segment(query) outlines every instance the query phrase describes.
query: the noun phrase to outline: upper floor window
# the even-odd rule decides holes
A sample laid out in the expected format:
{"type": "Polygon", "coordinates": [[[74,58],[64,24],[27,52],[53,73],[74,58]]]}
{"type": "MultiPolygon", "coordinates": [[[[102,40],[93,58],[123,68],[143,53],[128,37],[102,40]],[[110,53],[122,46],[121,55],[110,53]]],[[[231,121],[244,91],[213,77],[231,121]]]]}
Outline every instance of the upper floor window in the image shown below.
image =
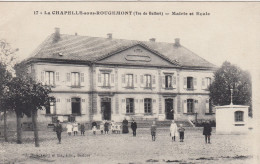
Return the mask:
{"type": "Polygon", "coordinates": [[[134,99],[132,98],[127,98],[126,101],[126,113],[130,114],[134,113],[134,99]]]}
{"type": "Polygon", "coordinates": [[[46,71],[45,74],[45,85],[55,86],[54,85],[54,72],[52,71],[46,71]]]}
{"type": "Polygon", "coordinates": [[[208,89],[211,84],[211,78],[210,77],[206,77],[206,86],[208,89]]]}
{"type": "Polygon", "coordinates": [[[71,75],[71,85],[74,87],[76,87],[80,86],[80,76],[79,72],[72,72],[71,75]]]}
{"type": "Polygon", "coordinates": [[[194,113],[194,100],[192,99],[187,99],[187,113],[194,113]]]}
{"type": "Polygon", "coordinates": [[[55,114],[56,112],[56,99],[54,97],[50,97],[52,98],[49,98],[49,101],[47,105],[45,106],[46,110],[46,114],[55,114]]]}
{"type": "Polygon", "coordinates": [[[235,114],[235,122],[239,122],[244,121],[244,112],[242,111],[236,111],[235,114]]]}
{"type": "Polygon", "coordinates": [[[187,89],[193,89],[194,88],[193,85],[193,77],[187,77],[187,89]]]}
{"type": "Polygon", "coordinates": [[[144,101],[144,111],[147,115],[148,114],[152,112],[152,99],[149,98],[145,98],[144,101]]]}
{"type": "Polygon", "coordinates": [[[165,78],[165,87],[168,88],[172,88],[172,76],[170,75],[166,75],[165,78]]]}
{"type": "Polygon", "coordinates": [[[110,80],[109,76],[110,78],[109,73],[102,73],[101,75],[101,79],[103,83],[103,86],[109,86],[110,85],[109,81],[110,82],[109,78],[110,80]]]}
{"type": "Polygon", "coordinates": [[[210,77],[205,77],[207,78],[202,78],[202,89],[209,89],[210,84],[211,86],[211,81],[212,81],[210,77]]]}
{"type": "Polygon", "coordinates": [[[151,86],[151,75],[144,75],[144,77],[145,87],[150,88],[151,86]]]}
{"type": "Polygon", "coordinates": [[[133,87],[133,74],[126,74],[126,80],[125,78],[126,82],[126,86],[129,87],[133,87]]]}

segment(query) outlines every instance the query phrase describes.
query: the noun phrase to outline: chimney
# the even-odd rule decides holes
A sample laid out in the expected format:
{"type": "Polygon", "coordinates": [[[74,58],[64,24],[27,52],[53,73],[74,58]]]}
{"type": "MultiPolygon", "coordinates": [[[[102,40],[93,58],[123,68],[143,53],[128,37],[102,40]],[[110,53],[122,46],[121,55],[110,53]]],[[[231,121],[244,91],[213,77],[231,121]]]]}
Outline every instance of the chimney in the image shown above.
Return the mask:
{"type": "Polygon", "coordinates": [[[112,33],[108,33],[107,36],[108,39],[112,39],[112,33]]]}
{"type": "Polygon", "coordinates": [[[180,39],[179,38],[175,38],[175,41],[174,46],[178,47],[179,45],[180,47],[180,39]]]}
{"type": "Polygon", "coordinates": [[[150,42],[155,42],[156,40],[156,38],[150,38],[150,40],[149,38],[150,42]]]}
{"type": "Polygon", "coordinates": [[[60,28],[57,28],[56,26],[53,40],[55,42],[59,41],[60,37],[60,28]]]}

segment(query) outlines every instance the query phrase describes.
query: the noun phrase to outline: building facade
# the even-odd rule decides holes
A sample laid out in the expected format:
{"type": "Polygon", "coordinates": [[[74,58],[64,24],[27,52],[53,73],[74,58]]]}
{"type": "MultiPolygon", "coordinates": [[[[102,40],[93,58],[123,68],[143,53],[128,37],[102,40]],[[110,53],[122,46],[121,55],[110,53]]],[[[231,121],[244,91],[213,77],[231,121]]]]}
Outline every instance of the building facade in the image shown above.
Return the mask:
{"type": "Polygon", "coordinates": [[[38,81],[46,85],[51,86],[52,90],[50,102],[44,111],[40,111],[39,116],[40,121],[52,122],[58,119],[64,122],[74,120],[81,122],[108,120],[121,121],[125,118],[129,119],[156,120],[188,119],[192,120],[199,119],[214,119],[214,113],[211,109],[208,88],[213,78],[213,72],[216,67],[184,47],[180,43],[179,39],[175,39],[175,43],[166,43],[156,42],[154,38],[149,41],[135,41],[129,40],[113,39],[110,33],[107,38],[101,38],[73,35],[60,34],[59,29],[56,29],[55,33],[49,36],[27,60],[25,61],[28,67],[28,72],[38,81]]]}

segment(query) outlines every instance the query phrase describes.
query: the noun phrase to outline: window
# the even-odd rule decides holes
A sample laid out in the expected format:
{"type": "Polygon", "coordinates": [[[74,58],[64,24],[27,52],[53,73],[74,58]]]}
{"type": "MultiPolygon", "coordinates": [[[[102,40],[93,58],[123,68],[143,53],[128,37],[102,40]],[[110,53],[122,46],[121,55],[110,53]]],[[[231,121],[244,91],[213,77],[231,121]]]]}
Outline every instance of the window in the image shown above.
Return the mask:
{"type": "Polygon", "coordinates": [[[206,77],[206,89],[207,87],[208,89],[211,84],[211,78],[210,77],[206,77]]]}
{"type": "Polygon", "coordinates": [[[126,113],[130,114],[134,113],[134,99],[132,98],[127,98],[126,101],[126,113]]]}
{"type": "Polygon", "coordinates": [[[72,114],[77,114],[78,115],[82,113],[80,112],[81,110],[80,111],[81,107],[80,109],[81,103],[80,105],[81,99],[79,98],[72,98],[71,100],[72,110],[72,114]]]}
{"type": "Polygon", "coordinates": [[[168,88],[172,88],[172,76],[170,75],[166,75],[165,78],[165,87],[168,88]]]}
{"type": "Polygon", "coordinates": [[[51,97],[50,99],[49,97],[49,103],[45,106],[46,110],[46,114],[56,114],[56,102],[55,98],[51,97]]]}
{"type": "Polygon", "coordinates": [[[72,72],[71,75],[72,79],[71,83],[72,87],[79,87],[80,85],[80,77],[78,72],[72,72]]]}
{"type": "Polygon", "coordinates": [[[150,88],[151,88],[151,75],[144,75],[145,85],[145,87],[150,88]]]}
{"type": "Polygon", "coordinates": [[[103,86],[109,86],[110,85],[109,80],[109,73],[102,73],[101,76],[101,81],[103,82],[103,86]]]}
{"type": "Polygon", "coordinates": [[[54,72],[50,71],[46,71],[45,74],[45,85],[55,86],[54,85],[54,72]]]}
{"type": "Polygon", "coordinates": [[[144,101],[144,111],[146,114],[150,114],[152,111],[152,99],[148,98],[145,98],[144,101]]]}
{"type": "Polygon", "coordinates": [[[126,77],[125,81],[126,79],[126,82],[127,87],[133,87],[133,74],[127,74],[126,77]]]}
{"type": "Polygon", "coordinates": [[[194,100],[192,99],[187,99],[187,113],[194,113],[194,100]]]}
{"type": "Polygon", "coordinates": [[[187,77],[187,89],[193,89],[193,77],[187,77]]]}
{"type": "Polygon", "coordinates": [[[236,111],[235,114],[235,122],[240,122],[244,121],[243,117],[244,113],[243,111],[236,111]]]}

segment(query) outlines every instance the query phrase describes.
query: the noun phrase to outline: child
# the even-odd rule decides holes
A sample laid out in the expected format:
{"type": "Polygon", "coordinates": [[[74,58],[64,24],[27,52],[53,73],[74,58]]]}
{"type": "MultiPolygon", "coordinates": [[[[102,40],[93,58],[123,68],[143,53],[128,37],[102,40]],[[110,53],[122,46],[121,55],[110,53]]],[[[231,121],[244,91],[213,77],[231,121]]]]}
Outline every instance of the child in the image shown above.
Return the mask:
{"type": "Polygon", "coordinates": [[[78,131],[78,123],[75,121],[73,124],[73,128],[74,136],[77,135],[78,131]]]}
{"type": "Polygon", "coordinates": [[[83,122],[80,127],[81,132],[82,133],[80,134],[85,136],[84,132],[85,134],[85,126],[83,122]]]}
{"type": "Polygon", "coordinates": [[[104,131],[104,121],[100,123],[100,131],[102,135],[104,131]]]}
{"type": "Polygon", "coordinates": [[[172,137],[172,141],[175,141],[175,137],[178,137],[178,129],[177,125],[173,119],[172,122],[170,126],[170,136],[172,137]]]}
{"type": "Polygon", "coordinates": [[[180,135],[180,142],[183,142],[184,138],[184,133],[185,129],[184,129],[182,124],[180,124],[180,126],[178,130],[178,131],[180,135]]]}
{"type": "Polygon", "coordinates": [[[67,126],[66,129],[67,127],[67,132],[70,137],[73,130],[73,127],[71,123],[69,122],[68,122],[67,126]]]}
{"type": "Polygon", "coordinates": [[[153,123],[151,127],[152,142],[153,141],[155,141],[156,135],[156,125],[154,120],[153,123]]]}
{"type": "Polygon", "coordinates": [[[97,126],[97,124],[94,120],[92,123],[92,129],[94,136],[96,134],[97,126]]]}
{"type": "Polygon", "coordinates": [[[104,128],[105,134],[108,134],[109,128],[109,123],[106,121],[104,125],[104,128]]]}

